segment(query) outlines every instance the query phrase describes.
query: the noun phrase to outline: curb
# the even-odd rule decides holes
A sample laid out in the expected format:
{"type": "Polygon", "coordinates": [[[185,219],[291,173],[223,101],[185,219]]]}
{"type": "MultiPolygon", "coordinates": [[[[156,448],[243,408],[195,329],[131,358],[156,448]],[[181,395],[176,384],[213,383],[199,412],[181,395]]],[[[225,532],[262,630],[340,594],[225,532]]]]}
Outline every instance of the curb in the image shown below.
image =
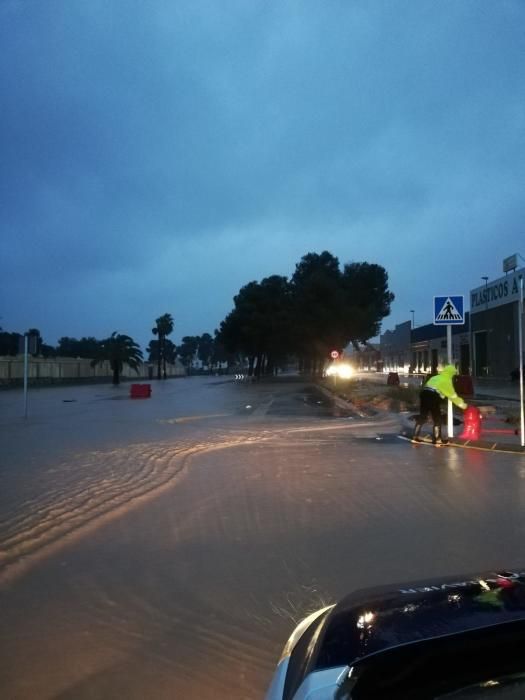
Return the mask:
{"type": "Polygon", "coordinates": [[[507,443],[479,440],[463,440],[459,438],[451,438],[449,444],[452,446],[490,451],[505,452],[503,453],[525,455],[525,448],[521,447],[521,445],[515,445],[507,443]]]}
{"type": "MultiPolygon", "coordinates": [[[[464,440],[460,438],[450,438],[447,446],[452,447],[456,447],[470,449],[474,449],[482,451],[497,452],[511,454],[515,454],[525,456],[525,448],[523,448],[519,445],[490,441],[476,440],[464,440]]],[[[410,434],[405,430],[400,434],[405,439],[410,440],[410,434]]]]}
{"type": "Polygon", "coordinates": [[[314,384],[324,395],[333,400],[336,406],[354,412],[361,418],[372,418],[380,415],[381,412],[375,409],[369,413],[364,413],[349,401],[342,398],[326,387],[319,384],[314,384]]]}

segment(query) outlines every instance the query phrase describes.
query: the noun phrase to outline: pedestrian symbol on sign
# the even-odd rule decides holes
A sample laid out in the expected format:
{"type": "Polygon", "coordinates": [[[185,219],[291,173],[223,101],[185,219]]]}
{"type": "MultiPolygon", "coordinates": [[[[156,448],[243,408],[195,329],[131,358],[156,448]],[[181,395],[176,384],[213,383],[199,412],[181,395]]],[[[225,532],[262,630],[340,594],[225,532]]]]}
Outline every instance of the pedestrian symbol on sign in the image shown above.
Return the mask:
{"type": "Polygon", "coordinates": [[[434,325],[461,325],[465,323],[464,314],[463,296],[443,296],[441,297],[434,297],[434,325]]]}
{"type": "Polygon", "coordinates": [[[456,308],[449,297],[447,299],[437,317],[437,320],[445,321],[446,320],[457,320],[461,319],[461,315],[456,308]]]}

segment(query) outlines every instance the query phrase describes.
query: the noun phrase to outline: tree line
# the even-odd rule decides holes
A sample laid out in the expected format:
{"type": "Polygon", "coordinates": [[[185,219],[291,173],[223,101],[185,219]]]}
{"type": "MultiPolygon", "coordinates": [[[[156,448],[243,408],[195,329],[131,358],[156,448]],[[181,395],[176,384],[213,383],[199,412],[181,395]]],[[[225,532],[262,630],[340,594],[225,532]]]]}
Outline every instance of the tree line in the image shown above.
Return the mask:
{"type": "MultiPolygon", "coordinates": [[[[79,339],[67,336],[60,338],[56,347],[44,343],[41,333],[37,328],[29,329],[26,334],[3,331],[0,327],[0,356],[15,356],[23,351],[24,334],[29,336],[29,351],[32,355],[45,358],[70,357],[90,359],[92,367],[108,360],[113,374],[113,382],[118,385],[123,366],[127,365],[138,372],[144,356],[138,344],[128,335],[114,332],[107,338],[100,340],[92,336],[83,337],[79,339]]],[[[219,342],[208,333],[197,336],[184,336],[178,349],[168,337],[175,329],[172,314],[166,313],[156,319],[152,332],[154,336],[147,348],[148,362],[157,365],[157,379],[167,378],[166,365],[175,363],[177,358],[188,370],[191,366],[196,357],[206,366],[212,367],[225,363],[233,363],[234,359],[224,350],[219,342]]]]}
{"type": "Polygon", "coordinates": [[[298,359],[300,370],[305,373],[320,373],[332,350],[342,351],[350,342],[357,348],[379,333],[381,320],[389,314],[394,295],[388,290],[388,275],[382,266],[365,262],[352,262],[341,266],[337,257],[325,250],[322,254],[309,253],[302,257],[290,279],[283,276],[273,275],[258,282],[252,281],[242,287],[234,298],[234,308],[222,322],[216,336],[228,352],[239,353],[248,358],[249,374],[259,375],[271,373],[291,355],[298,359]]]}
{"type": "MultiPolygon", "coordinates": [[[[0,328],[0,356],[15,356],[24,351],[24,335],[28,336],[29,352],[34,356],[39,356],[44,358],[71,357],[90,359],[92,368],[107,361],[112,371],[114,385],[119,383],[123,368],[126,364],[138,373],[144,358],[139,345],[128,335],[114,332],[107,338],[100,340],[91,336],[78,339],[66,336],[60,338],[56,347],[45,344],[39,329],[30,329],[26,334],[7,332],[0,328]]],[[[160,343],[167,332],[166,325],[158,324],[162,317],[156,320],[156,328],[160,330],[160,343]]],[[[171,331],[173,328],[173,322],[170,315],[166,314],[171,320],[171,331]]],[[[164,361],[164,377],[166,376],[164,361]]],[[[160,362],[158,377],[160,378],[160,362]]]]}
{"type": "MultiPolygon", "coordinates": [[[[341,266],[337,257],[325,251],[319,254],[310,252],[301,258],[290,278],[274,275],[245,284],[234,297],[234,306],[211,337],[208,332],[198,336],[184,336],[178,348],[169,338],[175,328],[172,314],[166,313],[157,318],[152,329],[153,338],[147,347],[148,361],[156,365],[158,379],[166,378],[166,363],[172,364],[178,359],[189,370],[196,357],[205,367],[214,368],[225,364],[229,366],[247,363],[249,375],[271,374],[293,357],[298,361],[302,373],[319,373],[333,350],[342,351],[350,342],[357,348],[379,333],[381,320],[390,313],[390,306],[395,297],[388,289],[388,275],[382,266],[365,262],[351,262],[341,266]]],[[[137,371],[144,356],[139,346],[130,336],[116,332],[101,341],[91,336],[78,339],[65,336],[60,338],[56,347],[45,344],[37,328],[27,332],[33,339],[35,354],[45,357],[78,357],[91,359],[93,366],[104,361],[109,361],[113,374],[113,382],[118,384],[124,363],[137,371]]],[[[0,355],[16,355],[20,350],[20,334],[0,330],[0,355]]]]}

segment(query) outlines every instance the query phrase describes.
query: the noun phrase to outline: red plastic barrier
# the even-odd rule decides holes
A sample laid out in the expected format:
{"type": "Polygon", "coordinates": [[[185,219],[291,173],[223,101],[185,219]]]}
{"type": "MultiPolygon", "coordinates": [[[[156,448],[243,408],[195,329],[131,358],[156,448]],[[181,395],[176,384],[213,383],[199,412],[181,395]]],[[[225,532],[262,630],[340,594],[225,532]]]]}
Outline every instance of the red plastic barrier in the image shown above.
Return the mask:
{"type": "Polygon", "coordinates": [[[151,384],[132,384],[130,388],[130,398],[151,398],[151,384]]]}
{"type": "Polygon", "coordinates": [[[481,435],[481,415],[479,409],[474,406],[468,406],[464,412],[464,427],[463,431],[459,437],[460,439],[473,440],[479,440],[481,435]]]}
{"type": "Polygon", "coordinates": [[[456,392],[461,396],[472,396],[474,393],[472,378],[470,375],[456,375],[453,381],[456,392]]]}

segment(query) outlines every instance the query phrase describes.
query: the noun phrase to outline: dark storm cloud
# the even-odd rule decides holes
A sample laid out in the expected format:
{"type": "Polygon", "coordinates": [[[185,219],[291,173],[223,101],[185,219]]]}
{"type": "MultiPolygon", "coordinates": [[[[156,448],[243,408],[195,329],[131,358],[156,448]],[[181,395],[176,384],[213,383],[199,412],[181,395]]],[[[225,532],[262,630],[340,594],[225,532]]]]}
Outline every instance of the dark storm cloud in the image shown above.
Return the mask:
{"type": "Polygon", "coordinates": [[[153,317],[170,309],[181,334],[212,330],[229,309],[232,297],[242,283],[273,273],[290,274],[302,253],[327,248],[344,260],[368,259],[386,266],[397,301],[391,322],[403,320],[418,298],[448,289],[467,292],[482,274],[498,275],[500,258],[520,250],[524,170],[523,33],[524,8],[520,2],[400,2],[333,3],[202,2],[95,2],[3,3],[0,7],[2,109],[0,113],[3,275],[5,289],[2,325],[41,325],[45,335],[104,333],[118,326],[145,341],[153,317]],[[444,249],[455,251],[445,266],[422,269],[444,249]],[[40,289],[37,303],[27,292],[26,276],[40,289]],[[107,299],[103,310],[92,298],[107,299]]]}

